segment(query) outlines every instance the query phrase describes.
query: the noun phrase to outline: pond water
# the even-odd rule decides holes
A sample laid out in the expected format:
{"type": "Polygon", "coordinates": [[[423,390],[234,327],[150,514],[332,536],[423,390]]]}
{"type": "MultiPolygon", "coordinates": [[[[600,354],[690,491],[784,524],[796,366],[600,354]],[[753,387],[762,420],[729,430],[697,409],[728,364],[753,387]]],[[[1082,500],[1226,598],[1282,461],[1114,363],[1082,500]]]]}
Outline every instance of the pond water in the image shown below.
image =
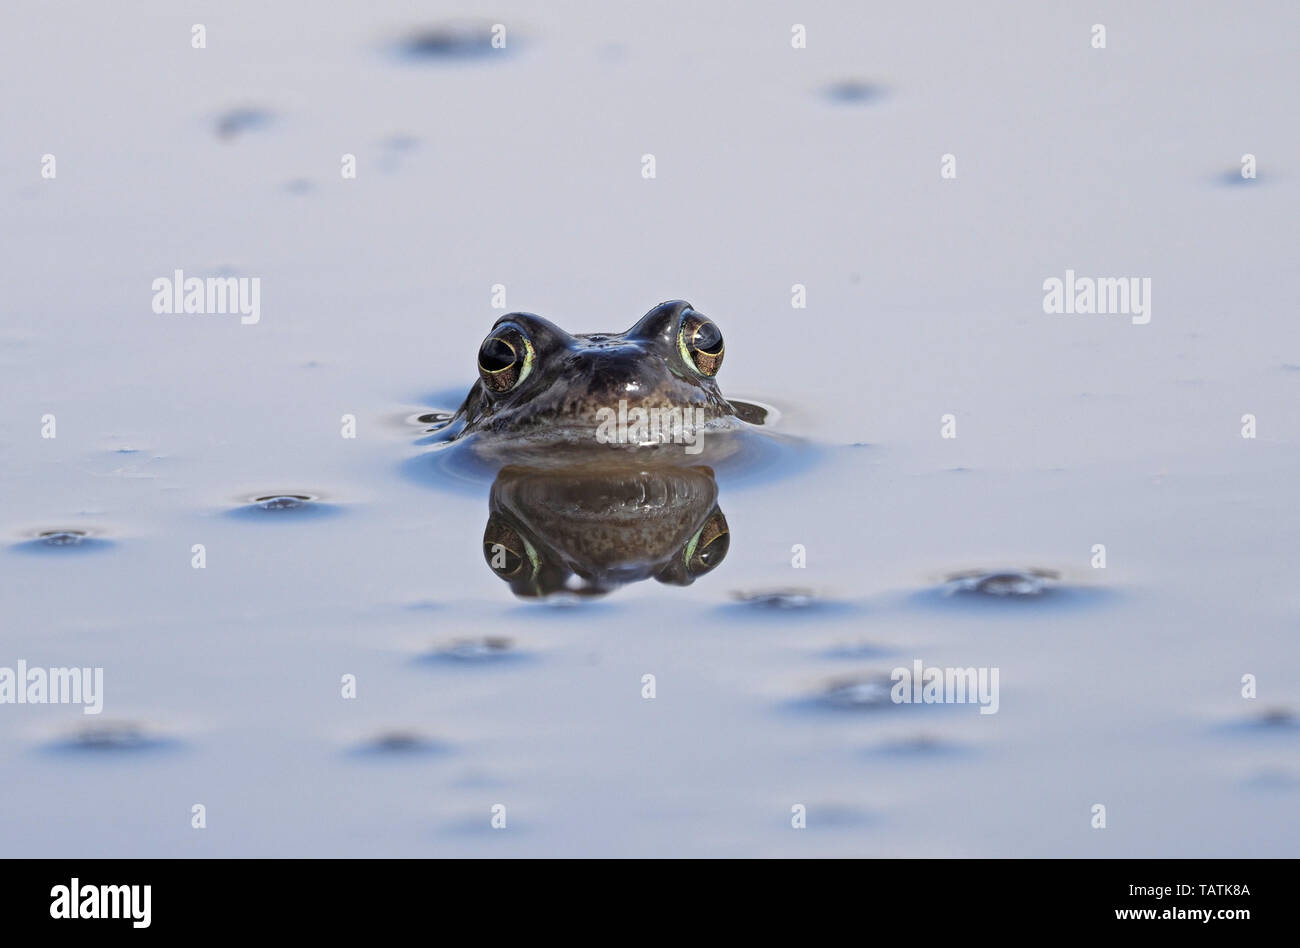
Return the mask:
{"type": "Polygon", "coordinates": [[[102,667],[103,713],[56,705],[0,704],[0,853],[9,856],[474,855],[1295,856],[1300,792],[1299,530],[1300,344],[1292,313],[1299,155],[1295,12],[1279,2],[1203,22],[1172,2],[1077,13],[1034,4],[867,7],[665,3],[624,9],[502,2],[487,24],[430,15],[417,3],[318,9],[238,2],[198,14],[171,6],[17,5],[0,42],[4,287],[0,311],[1,666],[102,667]],[[498,283],[510,308],[540,313],[572,332],[621,332],[659,301],[685,297],[726,332],[722,392],[781,410],[752,463],[599,489],[456,470],[425,440],[420,415],[456,408],[472,382],[498,283]],[[582,517],[606,526],[640,503],[644,557],[604,558],[600,595],[516,596],[483,555],[494,520],[581,557],[600,557],[582,517]],[[1150,317],[1044,314],[1043,282],[1067,274],[1151,278],[1150,317]],[[154,312],[152,281],[174,274],[260,280],[259,318],[154,312]],[[885,701],[893,668],[997,668],[999,708],[885,701]],[[717,509],[728,527],[725,553],[681,586],[680,553],[717,509]],[[1258,156],[1258,178],[1237,175],[1242,153],[1258,156]],[[1088,42],[1096,19],[1109,27],[1106,50],[1088,42]],[[790,48],[792,23],[807,25],[807,49],[790,48]],[[492,22],[507,25],[506,49],[491,49],[492,22]],[[206,49],[190,46],[196,17],[206,26],[206,49]]]}

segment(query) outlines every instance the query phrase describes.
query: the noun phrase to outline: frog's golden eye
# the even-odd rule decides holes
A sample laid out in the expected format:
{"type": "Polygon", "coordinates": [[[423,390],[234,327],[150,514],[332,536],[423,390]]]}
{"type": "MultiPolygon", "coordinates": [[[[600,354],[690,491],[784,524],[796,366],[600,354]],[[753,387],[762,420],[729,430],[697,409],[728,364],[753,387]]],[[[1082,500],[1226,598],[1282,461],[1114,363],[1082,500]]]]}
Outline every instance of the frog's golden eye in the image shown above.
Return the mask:
{"type": "Polygon", "coordinates": [[[722,562],[729,549],[730,538],[728,524],[720,510],[716,510],[688,545],[685,556],[687,571],[694,577],[709,572],[722,562]]]}
{"type": "Polygon", "coordinates": [[[684,360],[703,376],[710,377],[717,375],[722,363],[724,354],[724,345],[722,333],[715,323],[693,310],[688,310],[683,320],[679,334],[679,348],[684,360]]]}
{"type": "Polygon", "coordinates": [[[512,390],[522,383],[531,370],[534,356],[533,347],[527,337],[519,330],[510,326],[499,328],[481,344],[478,356],[478,366],[481,377],[486,387],[495,394],[503,394],[512,390]]]}

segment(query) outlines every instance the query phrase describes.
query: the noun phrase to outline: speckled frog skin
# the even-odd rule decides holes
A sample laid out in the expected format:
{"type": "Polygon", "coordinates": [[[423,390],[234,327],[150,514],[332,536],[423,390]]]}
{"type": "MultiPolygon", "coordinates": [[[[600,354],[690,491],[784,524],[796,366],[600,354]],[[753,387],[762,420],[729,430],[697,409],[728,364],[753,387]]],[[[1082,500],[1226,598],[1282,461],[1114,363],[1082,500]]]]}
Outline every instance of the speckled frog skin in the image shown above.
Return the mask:
{"type": "Polygon", "coordinates": [[[547,320],[528,313],[512,313],[498,319],[477,353],[479,377],[451,422],[455,439],[472,434],[503,436],[536,444],[594,444],[604,408],[606,419],[623,401],[628,409],[679,410],[687,429],[701,424],[707,430],[723,430],[739,421],[736,407],[723,396],[715,379],[724,358],[723,335],[714,323],[683,300],[658,304],[623,334],[571,334],[547,320]]]}

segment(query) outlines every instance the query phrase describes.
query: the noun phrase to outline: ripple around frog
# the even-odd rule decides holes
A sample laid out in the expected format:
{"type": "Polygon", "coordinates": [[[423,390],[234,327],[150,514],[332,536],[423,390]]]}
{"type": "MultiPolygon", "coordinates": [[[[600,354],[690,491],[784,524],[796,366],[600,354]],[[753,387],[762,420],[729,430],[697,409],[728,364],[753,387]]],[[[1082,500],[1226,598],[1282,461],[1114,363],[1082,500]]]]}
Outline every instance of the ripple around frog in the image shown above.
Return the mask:
{"type": "Polygon", "coordinates": [[[824,449],[796,436],[772,429],[781,417],[780,409],[762,402],[730,400],[736,415],[710,426],[700,434],[700,452],[687,454],[686,445],[668,443],[643,446],[604,444],[592,440],[565,440],[566,434],[548,428],[533,435],[504,436],[482,433],[463,435],[464,419],[455,411],[429,410],[408,416],[407,422],[424,430],[415,443],[429,450],[404,463],[404,472],[413,480],[429,486],[454,489],[492,480],[500,469],[511,464],[542,470],[573,468],[614,470],[687,468],[707,464],[728,487],[743,487],[788,478],[818,465],[824,449]]]}

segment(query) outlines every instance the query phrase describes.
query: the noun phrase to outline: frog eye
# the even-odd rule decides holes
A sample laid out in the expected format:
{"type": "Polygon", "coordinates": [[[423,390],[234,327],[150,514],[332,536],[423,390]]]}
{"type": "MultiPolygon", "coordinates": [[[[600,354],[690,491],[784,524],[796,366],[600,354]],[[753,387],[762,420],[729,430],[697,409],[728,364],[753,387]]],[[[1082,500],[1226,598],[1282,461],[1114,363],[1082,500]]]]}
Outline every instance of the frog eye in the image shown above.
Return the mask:
{"type": "Polygon", "coordinates": [[[520,330],[511,326],[500,327],[481,344],[478,356],[478,366],[481,377],[486,387],[495,394],[503,394],[517,387],[531,371],[534,355],[532,344],[520,330]]]}
{"type": "Polygon", "coordinates": [[[504,578],[512,578],[519,574],[531,558],[531,552],[526,542],[511,527],[494,519],[489,521],[483,540],[483,551],[485,559],[494,572],[504,578]]]}
{"type": "Polygon", "coordinates": [[[722,363],[724,354],[724,344],[721,331],[716,324],[699,313],[688,310],[681,324],[678,343],[683,359],[703,376],[710,377],[717,375],[722,363]]]}
{"type": "Polygon", "coordinates": [[[685,556],[687,571],[693,577],[709,572],[722,562],[729,549],[730,537],[727,522],[721,511],[716,510],[688,545],[685,556]]]}

